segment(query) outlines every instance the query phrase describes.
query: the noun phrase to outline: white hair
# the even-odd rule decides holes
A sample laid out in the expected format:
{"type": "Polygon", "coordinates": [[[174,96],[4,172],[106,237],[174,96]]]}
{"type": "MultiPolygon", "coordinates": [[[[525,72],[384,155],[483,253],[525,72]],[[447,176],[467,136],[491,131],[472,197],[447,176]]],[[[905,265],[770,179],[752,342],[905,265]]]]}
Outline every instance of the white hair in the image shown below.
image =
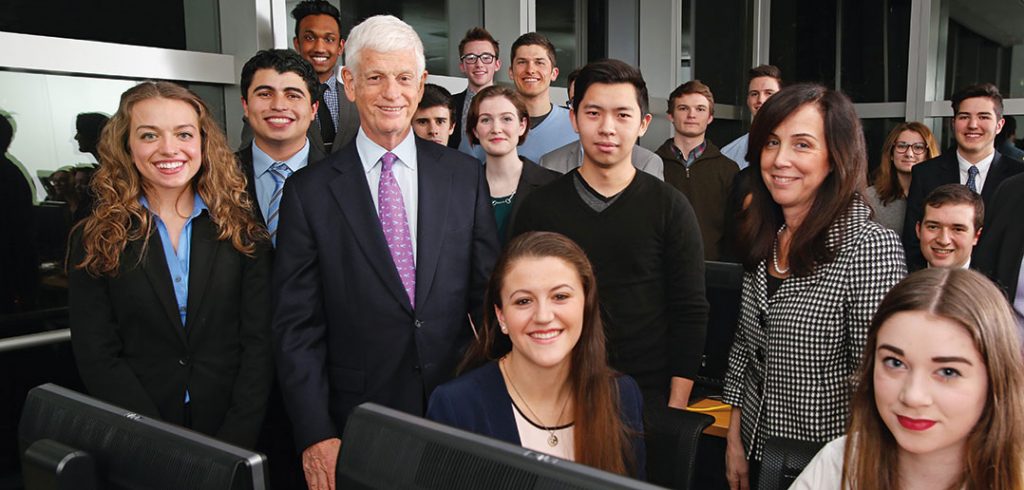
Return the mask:
{"type": "Polygon", "coordinates": [[[403,21],[391,15],[376,15],[366,19],[351,30],[345,45],[346,59],[346,66],[353,74],[357,74],[359,70],[361,51],[367,49],[384,53],[411,50],[417,60],[417,72],[422,73],[425,69],[424,47],[421,40],[413,28],[403,21]]]}

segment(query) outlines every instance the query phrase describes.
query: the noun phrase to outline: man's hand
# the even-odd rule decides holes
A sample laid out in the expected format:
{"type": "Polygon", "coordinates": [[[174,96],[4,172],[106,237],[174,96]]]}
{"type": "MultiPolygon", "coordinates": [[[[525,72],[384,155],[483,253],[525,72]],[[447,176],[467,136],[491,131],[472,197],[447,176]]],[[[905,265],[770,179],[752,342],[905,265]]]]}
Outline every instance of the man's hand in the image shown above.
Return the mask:
{"type": "Polygon", "coordinates": [[[302,465],[309,490],[335,490],[335,477],[336,465],[341,443],[340,438],[330,438],[314,444],[306,448],[302,454],[302,465]]]}

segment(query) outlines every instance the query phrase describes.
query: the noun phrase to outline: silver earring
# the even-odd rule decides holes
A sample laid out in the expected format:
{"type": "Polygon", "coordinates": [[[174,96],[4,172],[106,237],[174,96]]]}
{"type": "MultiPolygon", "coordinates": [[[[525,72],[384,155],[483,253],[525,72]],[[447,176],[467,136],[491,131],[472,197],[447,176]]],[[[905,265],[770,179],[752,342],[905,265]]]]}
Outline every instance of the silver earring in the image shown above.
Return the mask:
{"type": "Polygon", "coordinates": [[[508,330],[504,323],[499,323],[500,329],[503,334],[508,334],[508,330]]]}

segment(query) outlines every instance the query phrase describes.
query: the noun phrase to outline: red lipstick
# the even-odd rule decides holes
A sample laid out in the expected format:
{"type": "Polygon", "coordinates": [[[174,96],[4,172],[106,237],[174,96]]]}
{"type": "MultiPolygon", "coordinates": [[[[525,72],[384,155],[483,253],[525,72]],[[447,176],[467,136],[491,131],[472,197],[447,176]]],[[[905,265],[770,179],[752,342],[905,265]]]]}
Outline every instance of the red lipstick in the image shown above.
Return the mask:
{"type": "Polygon", "coordinates": [[[923,431],[932,427],[936,422],[932,420],[922,419],[914,419],[902,416],[898,416],[899,423],[906,429],[918,431],[923,431]]]}

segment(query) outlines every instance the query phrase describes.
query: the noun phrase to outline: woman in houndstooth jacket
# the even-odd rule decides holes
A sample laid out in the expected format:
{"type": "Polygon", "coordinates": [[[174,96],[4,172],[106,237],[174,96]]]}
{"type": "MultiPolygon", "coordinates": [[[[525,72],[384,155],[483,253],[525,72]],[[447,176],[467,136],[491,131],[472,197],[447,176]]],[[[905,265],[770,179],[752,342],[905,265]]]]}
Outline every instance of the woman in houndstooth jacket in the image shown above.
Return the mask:
{"type": "Polygon", "coordinates": [[[748,162],[760,162],[760,178],[753,179],[753,201],[740,217],[739,239],[746,269],[739,323],[726,377],[725,401],[733,406],[726,457],[727,475],[732,489],[754,487],[765,439],[776,436],[823,443],[842,435],[849,410],[850,380],[863,354],[869,322],[882,297],[906,274],[905,258],[897,235],[870,220],[870,210],[861,197],[865,187],[866,155],[860,122],[848,97],[816,84],[800,84],[785,88],[766,102],[751,126],[748,162]]]}

